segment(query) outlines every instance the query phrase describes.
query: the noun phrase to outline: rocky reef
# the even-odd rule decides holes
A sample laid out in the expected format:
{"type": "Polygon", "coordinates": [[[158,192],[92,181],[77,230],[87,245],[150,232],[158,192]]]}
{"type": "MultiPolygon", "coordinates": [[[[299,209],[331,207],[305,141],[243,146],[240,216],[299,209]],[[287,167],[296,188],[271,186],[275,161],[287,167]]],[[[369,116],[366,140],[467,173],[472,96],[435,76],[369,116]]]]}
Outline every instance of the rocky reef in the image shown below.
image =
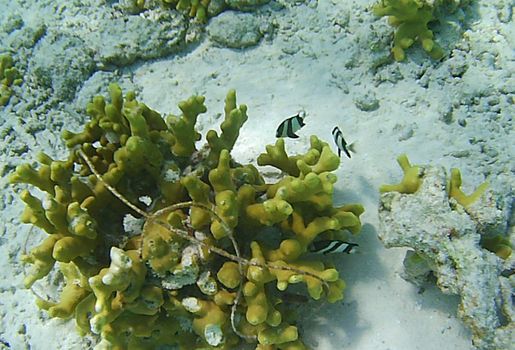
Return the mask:
{"type": "Polygon", "coordinates": [[[400,185],[383,185],[379,209],[380,225],[379,236],[386,247],[410,247],[404,261],[405,278],[419,286],[434,280],[444,293],[457,294],[460,298],[458,315],[472,331],[474,347],[485,350],[510,349],[514,345],[515,323],[515,311],[513,300],[515,285],[515,260],[511,251],[515,236],[513,229],[508,227],[511,213],[512,195],[507,193],[505,198],[495,198],[485,183],[481,185],[470,195],[465,195],[461,189],[461,175],[457,169],[452,169],[450,178],[442,167],[412,166],[404,155],[398,158],[405,175],[400,185]]]}

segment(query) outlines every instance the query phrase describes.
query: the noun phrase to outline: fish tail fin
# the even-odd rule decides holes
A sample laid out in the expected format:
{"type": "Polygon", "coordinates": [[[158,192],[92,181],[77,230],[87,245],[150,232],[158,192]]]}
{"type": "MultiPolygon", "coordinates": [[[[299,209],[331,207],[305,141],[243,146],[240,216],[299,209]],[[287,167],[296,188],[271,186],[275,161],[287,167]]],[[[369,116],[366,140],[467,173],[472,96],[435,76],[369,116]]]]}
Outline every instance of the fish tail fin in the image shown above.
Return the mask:
{"type": "Polygon", "coordinates": [[[353,153],[357,153],[356,148],[357,141],[352,142],[349,146],[348,144],[347,148],[348,150],[353,153]]]}

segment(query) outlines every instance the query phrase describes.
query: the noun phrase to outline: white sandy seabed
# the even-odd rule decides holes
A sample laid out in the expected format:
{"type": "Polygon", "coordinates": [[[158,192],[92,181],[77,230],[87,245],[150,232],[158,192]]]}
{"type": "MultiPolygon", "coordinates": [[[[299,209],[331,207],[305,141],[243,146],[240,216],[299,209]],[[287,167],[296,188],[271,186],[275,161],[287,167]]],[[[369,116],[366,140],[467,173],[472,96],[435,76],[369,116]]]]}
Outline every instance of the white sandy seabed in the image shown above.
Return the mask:
{"type": "MultiPolygon", "coordinates": [[[[131,25],[143,16],[122,14],[115,1],[1,1],[0,53],[10,51],[24,75],[24,82],[0,114],[1,185],[0,290],[0,348],[23,349],[90,349],[96,340],[77,336],[73,323],[49,318],[35,307],[33,294],[22,286],[24,270],[19,260],[29,228],[18,221],[24,206],[15,193],[20,189],[7,185],[7,176],[19,163],[32,161],[39,150],[62,159],[64,148],[59,135],[63,128],[78,130],[85,119],[85,104],[93,94],[105,94],[109,81],[120,81],[123,90],[136,89],[140,100],[162,113],[178,113],[177,102],[197,93],[205,95],[208,112],[198,120],[202,132],[217,126],[225,94],[231,88],[236,89],[238,102],[248,105],[249,118],[231,155],[240,162],[254,162],[266,144],[275,143],[275,129],[282,120],[303,108],[307,113],[306,124],[296,140],[285,140],[290,153],[305,149],[312,133],[332,143],[331,129],[338,124],[349,142],[357,141],[353,159],[342,158],[335,195],[335,203],[359,202],[364,204],[363,231],[356,239],[360,246],[357,254],[332,257],[347,284],[345,300],[334,305],[310,303],[299,325],[305,343],[313,349],[396,350],[472,349],[470,333],[456,317],[458,297],[442,294],[436,287],[420,290],[400,277],[405,249],[385,249],[377,238],[378,185],[397,182],[402,174],[394,159],[401,153],[407,153],[412,162],[461,168],[466,193],[487,178],[496,193],[511,192],[514,182],[514,135],[512,122],[515,84],[513,77],[515,28],[511,19],[513,3],[509,0],[475,1],[463,10],[445,16],[435,27],[436,38],[448,53],[442,62],[433,62],[417,47],[409,51],[407,62],[397,63],[388,58],[393,29],[370,12],[371,0],[274,1],[250,13],[230,12],[211,20],[204,35],[191,28],[185,34],[190,45],[158,49],[150,43],[137,31],[119,29],[119,19],[131,25]],[[221,29],[227,36],[240,20],[251,36],[263,37],[246,49],[230,49],[218,36],[221,29]],[[150,47],[137,48],[129,47],[139,40],[150,47]]],[[[171,27],[181,26],[171,20],[171,27]]],[[[166,44],[175,45],[172,37],[166,44]]]]}

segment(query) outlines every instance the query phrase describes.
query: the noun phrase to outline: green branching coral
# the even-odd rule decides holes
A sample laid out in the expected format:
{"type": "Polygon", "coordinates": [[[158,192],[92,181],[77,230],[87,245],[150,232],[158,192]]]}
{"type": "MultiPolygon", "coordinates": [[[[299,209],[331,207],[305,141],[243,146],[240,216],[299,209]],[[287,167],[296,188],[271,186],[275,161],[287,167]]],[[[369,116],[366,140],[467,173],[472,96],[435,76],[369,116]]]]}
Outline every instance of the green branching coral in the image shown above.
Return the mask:
{"type": "Polygon", "coordinates": [[[444,53],[440,46],[433,40],[433,33],[428,27],[429,22],[435,20],[434,14],[435,6],[434,1],[422,0],[379,0],[381,1],[373,6],[373,13],[377,16],[388,16],[389,23],[396,28],[392,51],[395,61],[401,61],[405,59],[405,50],[411,46],[417,41],[421,44],[424,50],[434,59],[439,59],[443,57],[444,53]]]}
{"type": "Polygon", "coordinates": [[[39,166],[20,165],[11,176],[11,182],[29,184],[38,188],[45,195],[37,196],[24,189],[20,195],[26,206],[21,221],[39,227],[48,234],[45,240],[22,258],[33,267],[24,282],[28,288],[47,275],[54,266],[60,268],[65,280],[59,300],[38,300],[38,305],[54,317],[68,318],[74,317],[81,334],[94,333],[101,337],[96,349],[153,349],[174,345],[182,349],[235,349],[244,341],[255,343],[258,349],[305,349],[290,313],[281,301],[282,293],[298,283],[312,299],[336,302],[342,298],[345,285],[334,267],[308,255],[308,248],[313,241],[330,238],[339,231],[359,232],[362,206],[358,204],[334,206],[332,196],[339,159],[326,143],[312,135],[310,148],[305,154],[288,156],[281,140],[259,157],[259,164],[270,164],[287,173],[277,183],[267,183],[252,164],[242,165],[232,159],[230,152],[247,117],[247,106],[237,105],[235,91],[228,92],[225,104],[225,116],[220,133],[208,131],[206,145],[198,151],[194,143],[201,138],[195,127],[198,116],[206,110],[203,97],[195,96],[179,104],[182,115],[165,118],[136,100],[134,92],[123,95],[119,86],[113,83],[109,88],[109,99],[97,95],[85,109],[91,118],[80,133],[65,131],[62,135],[71,152],[65,161],[55,160],[44,154],[38,156],[39,166]],[[141,226],[136,232],[125,227],[128,222],[141,226]]]}
{"type": "Polygon", "coordinates": [[[0,55],[0,106],[5,106],[9,101],[13,93],[12,88],[13,85],[20,85],[22,82],[21,75],[18,70],[14,67],[14,63],[12,58],[9,54],[0,55]]]}

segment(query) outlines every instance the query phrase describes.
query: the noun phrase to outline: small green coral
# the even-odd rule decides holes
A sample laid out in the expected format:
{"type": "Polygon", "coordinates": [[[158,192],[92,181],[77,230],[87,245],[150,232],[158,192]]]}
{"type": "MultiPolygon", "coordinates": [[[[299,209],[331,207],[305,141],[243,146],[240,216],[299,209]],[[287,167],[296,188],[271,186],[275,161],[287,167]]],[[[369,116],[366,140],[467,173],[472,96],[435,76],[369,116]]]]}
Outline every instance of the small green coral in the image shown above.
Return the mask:
{"type": "Polygon", "coordinates": [[[462,182],[460,170],[456,168],[451,168],[451,174],[448,185],[448,189],[449,197],[455,199],[458,203],[464,207],[467,207],[478,200],[485,192],[488,187],[488,183],[486,182],[482,183],[472,194],[466,195],[461,189],[462,182]]]}
{"type": "Polygon", "coordinates": [[[12,88],[13,85],[21,85],[22,81],[20,72],[14,67],[14,62],[12,56],[5,54],[0,56],[0,106],[5,106],[9,101],[13,93],[12,88]]]}
{"type": "Polygon", "coordinates": [[[409,48],[415,41],[419,41],[425,51],[434,59],[439,59],[443,57],[444,53],[440,46],[433,40],[433,33],[428,27],[429,22],[435,20],[434,13],[434,5],[425,0],[382,0],[373,6],[373,13],[377,16],[388,16],[389,23],[396,28],[392,51],[395,61],[403,61],[405,58],[405,49],[409,48]]]}
{"type": "Polygon", "coordinates": [[[418,189],[422,181],[422,175],[423,169],[418,166],[412,166],[409,161],[406,154],[401,154],[397,159],[397,161],[404,173],[404,176],[402,180],[399,184],[389,185],[384,185],[380,186],[379,190],[381,193],[394,191],[402,193],[415,193],[418,189]]]}

